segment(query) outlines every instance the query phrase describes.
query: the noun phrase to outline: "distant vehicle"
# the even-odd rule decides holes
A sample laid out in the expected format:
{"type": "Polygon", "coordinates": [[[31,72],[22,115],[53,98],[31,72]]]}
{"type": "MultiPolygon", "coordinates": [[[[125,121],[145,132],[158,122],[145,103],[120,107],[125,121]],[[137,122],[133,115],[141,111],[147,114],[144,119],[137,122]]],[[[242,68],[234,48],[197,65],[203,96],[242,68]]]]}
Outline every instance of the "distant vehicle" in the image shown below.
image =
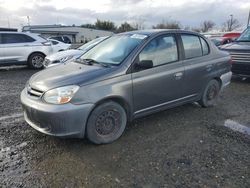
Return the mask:
{"type": "Polygon", "coordinates": [[[222,37],[227,37],[233,40],[237,39],[241,34],[240,32],[227,32],[229,33],[225,33],[222,37]]]}
{"type": "Polygon", "coordinates": [[[210,40],[217,46],[219,46],[233,42],[232,41],[232,39],[227,37],[211,37],[210,40]]]}
{"type": "Polygon", "coordinates": [[[72,43],[69,37],[65,36],[56,36],[54,37],[50,37],[47,39],[53,39],[67,44],[71,44],[72,43]]]}
{"type": "Polygon", "coordinates": [[[221,46],[220,49],[226,51],[227,51],[231,54],[232,58],[232,71],[234,75],[242,77],[250,77],[250,25],[240,36],[239,38],[232,43],[225,45],[221,46]]]}
{"type": "Polygon", "coordinates": [[[52,43],[53,53],[56,53],[57,52],[66,50],[70,48],[71,44],[64,43],[53,39],[48,39],[48,41],[50,41],[52,43]]]}
{"type": "Polygon", "coordinates": [[[43,64],[45,68],[60,64],[60,63],[64,63],[68,61],[72,61],[72,60],[77,58],[84,54],[84,53],[98,44],[107,38],[109,37],[99,37],[81,46],[76,49],[72,49],[59,52],[52,54],[46,57],[43,63],[43,64]]]}
{"type": "Polygon", "coordinates": [[[113,142],[121,136],[128,122],[136,118],[151,114],[169,108],[192,102],[198,101],[201,106],[208,107],[215,105],[221,89],[230,83],[231,77],[231,58],[229,53],[221,51],[202,35],[193,32],[178,30],[148,30],[146,31],[134,31],[115,35],[105,40],[74,61],[49,68],[39,72],[31,77],[21,94],[21,100],[24,111],[24,117],[27,123],[37,130],[48,135],[67,137],[86,137],[95,144],[104,144],[113,142]]]}
{"type": "Polygon", "coordinates": [[[43,67],[43,63],[45,56],[50,54],[54,51],[53,50],[50,42],[36,34],[29,33],[15,32],[0,32],[0,65],[26,65],[26,64],[31,68],[35,69],[39,69],[43,67]]]}

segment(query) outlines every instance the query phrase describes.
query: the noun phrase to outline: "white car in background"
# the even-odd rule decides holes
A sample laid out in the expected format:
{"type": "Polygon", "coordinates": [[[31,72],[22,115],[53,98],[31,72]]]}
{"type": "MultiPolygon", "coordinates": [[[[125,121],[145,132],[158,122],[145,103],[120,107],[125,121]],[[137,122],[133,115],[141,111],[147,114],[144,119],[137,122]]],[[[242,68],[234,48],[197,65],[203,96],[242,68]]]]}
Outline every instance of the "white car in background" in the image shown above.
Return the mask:
{"type": "Polygon", "coordinates": [[[27,65],[31,68],[35,69],[39,69],[43,67],[43,63],[45,56],[49,55],[54,52],[53,51],[51,44],[52,43],[48,41],[42,37],[36,34],[31,33],[19,32],[0,32],[0,65],[27,65]]]}
{"type": "Polygon", "coordinates": [[[56,53],[57,52],[66,50],[70,48],[71,44],[64,43],[53,39],[48,39],[48,41],[50,41],[52,43],[53,53],[56,53]]]}
{"type": "Polygon", "coordinates": [[[66,63],[67,61],[71,61],[75,59],[76,59],[81,56],[89,50],[109,37],[110,36],[105,36],[107,37],[100,37],[93,40],[81,46],[76,49],[72,49],[58,52],[53,54],[46,57],[43,63],[43,65],[45,68],[60,64],[62,63],[66,63]]]}

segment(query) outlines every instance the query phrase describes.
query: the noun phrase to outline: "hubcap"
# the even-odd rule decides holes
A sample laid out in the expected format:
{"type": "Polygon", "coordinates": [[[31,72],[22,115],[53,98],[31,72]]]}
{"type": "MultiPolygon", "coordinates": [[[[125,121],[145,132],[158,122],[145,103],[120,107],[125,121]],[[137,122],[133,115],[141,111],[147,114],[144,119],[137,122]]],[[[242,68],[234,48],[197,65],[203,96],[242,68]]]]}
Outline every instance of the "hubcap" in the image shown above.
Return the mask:
{"type": "Polygon", "coordinates": [[[32,65],[36,68],[41,68],[43,64],[42,64],[44,59],[42,58],[44,57],[38,56],[34,56],[32,59],[32,65]]]}
{"type": "Polygon", "coordinates": [[[213,85],[208,88],[207,97],[208,100],[213,100],[217,95],[217,90],[215,85],[213,85]]]}
{"type": "Polygon", "coordinates": [[[109,110],[102,113],[98,116],[95,124],[96,130],[100,135],[107,135],[116,132],[118,130],[119,130],[121,123],[121,117],[119,113],[119,112],[113,110],[109,110]]]}

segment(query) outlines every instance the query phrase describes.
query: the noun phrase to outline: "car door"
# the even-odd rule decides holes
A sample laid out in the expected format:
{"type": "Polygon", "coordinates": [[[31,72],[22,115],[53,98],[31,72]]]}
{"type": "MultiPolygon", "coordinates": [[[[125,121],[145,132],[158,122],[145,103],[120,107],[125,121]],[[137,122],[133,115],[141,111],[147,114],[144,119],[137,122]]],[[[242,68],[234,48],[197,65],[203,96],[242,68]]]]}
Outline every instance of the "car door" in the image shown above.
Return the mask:
{"type": "Polygon", "coordinates": [[[177,42],[175,35],[170,34],[166,35],[162,35],[155,38],[150,41],[137,56],[135,61],[133,65],[132,75],[134,112],[135,116],[139,116],[149,112],[154,111],[167,106],[176,103],[181,100],[182,96],[182,84],[184,72],[184,68],[182,63],[179,59],[177,42]]]}
{"type": "Polygon", "coordinates": [[[213,71],[215,67],[214,66],[212,57],[209,53],[209,47],[206,41],[201,37],[196,35],[190,34],[181,34],[180,37],[183,45],[184,58],[183,63],[185,67],[185,76],[183,88],[183,93],[187,96],[194,98],[198,97],[199,94],[210,78],[209,75],[213,71]]]}
{"type": "Polygon", "coordinates": [[[3,33],[2,36],[2,47],[5,60],[6,63],[24,62],[26,61],[28,56],[32,50],[32,46],[31,42],[35,41],[34,39],[24,34],[18,33],[3,33]]]}
{"type": "Polygon", "coordinates": [[[53,50],[53,54],[54,53],[58,52],[61,48],[60,43],[54,40],[51,40],[53,50]]]}

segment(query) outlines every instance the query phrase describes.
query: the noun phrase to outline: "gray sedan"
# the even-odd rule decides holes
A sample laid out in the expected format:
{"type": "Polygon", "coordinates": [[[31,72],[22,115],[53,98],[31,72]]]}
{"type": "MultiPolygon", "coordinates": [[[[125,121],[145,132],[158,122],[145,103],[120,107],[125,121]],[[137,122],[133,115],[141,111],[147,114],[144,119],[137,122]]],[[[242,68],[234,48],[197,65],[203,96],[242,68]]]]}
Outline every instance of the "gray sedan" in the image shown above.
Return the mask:
{"type": "Polygon", "coordinates": [[[114,35],[87,52],[77,60],[41,71],[31,77],[21,94],[21,101],[23,106],[25,119],[27,123],[40,132],[54,136],[87,138],[92,142],[98,144],[110,143],[119,138],[123,133],[127,123],[136,118],[187,103],[198,102],[203,107],[209,107],[214,105],[222,88],[229,84],[231,79],[231,59],[228,53],[219,50],[202,35],[192,32],[177,30],[151,30],[147,31],[136,31],[114,35]]]}

